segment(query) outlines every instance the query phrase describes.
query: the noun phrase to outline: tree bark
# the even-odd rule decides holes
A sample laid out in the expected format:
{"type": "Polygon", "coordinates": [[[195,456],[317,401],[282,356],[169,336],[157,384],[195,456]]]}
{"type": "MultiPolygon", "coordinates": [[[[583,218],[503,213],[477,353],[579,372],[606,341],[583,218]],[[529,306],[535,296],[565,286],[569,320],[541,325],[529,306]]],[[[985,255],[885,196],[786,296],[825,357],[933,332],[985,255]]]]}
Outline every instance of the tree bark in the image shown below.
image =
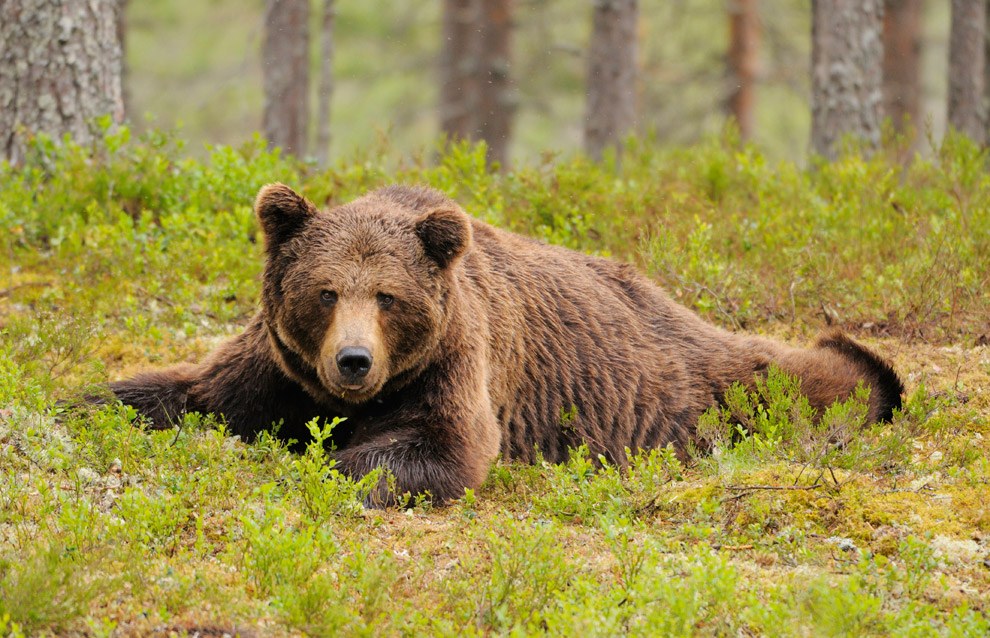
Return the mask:
{"type": "Polygon", "coordinates": [[[331,139],[330,120],[330,108],[334,85],[333,70],[334,44],[334,32],[335,11],[334,0],[324,0],[323,8],[321,34],[321,62],[317,111],[317,150],[316,154],[319,165],[325,168],[328,164],[330,143],[331,139]]]}
{"type": "Polygon", "coordinates": [[[754,125],[755,86],[758,65],[758,58],[760,38],[760,30],[757,0],[734,0],[729,3],[730,37],[729,53],[728,57],[731,89],[728,101],[728,112],[738,125],[741,138],[745,140],[751,139],[754,125]]]}
{"type": "Polygon", "coordinates": [[[489,166],[497,164],[504,170],[507,166],[516,102],[516,97],[511,75],[511,40],[513,5],[512,0],[445,0],[443,7],[443,39],[440,57],[440,97],[439,106],[441,131],[451,140],[468,139],[473,141],[484,140],[487,147],[486,160],[489,166]]]}
{"type": "Polygon", "coordinates": [[[880,143],[882,43],[883,0],[812,0],[812,150],[832,160],[836,157],[841,139],[850,134],[873,149],[880,143]]]}
{"type": "Polygon", "coordinates": [[[262,61],[265,97],[263,127],[269,144],[299,157],[306,156],[309,120],[309,0],[266,0],[265,32],[262,50],[262,61]]]}
{"type": "Polygon", "coordinates": [[[883,115],[891,119],[896,131],[905,132],[907,122],[917,125],[920,119],[920,98],[921,32],[922,0],[885,0],[883,27],[883,115]]]}
{"type": "Polygon", "coordinates": [[[3,0],[0,4],[0,154],[15,164],[23,162],[27,142],[34,134],[43,133],[57,139],[68,133],[77,143],[88,144],[94,137],[94,118],[109,114],[114,122],[120,123],[124,117],[121,84],[121,49],[117,34],[117,0],[18,0],[3,0]]]}
{"type": "Polygon", "coordinates": [[[986,126],[984,130],[985,134],[985,144],[990,145],[990,7],[988,7],[985,18],[984,27],[985,44],[984,49],[983,106],[983,113],[986,126]]]}
{"type": "Polygon", "coordinates": [[[949,60],[948,119],[950,126],[981,144],[987,141],[982,113],[984,86],[985,50],[984,31],[986,24],[986,0],[951,0],[951,26],[949,60]]]}
{"type": "Polygon", "coordinates": [[[481,0],[481,23],[478,88],[478,96],[474,137],[486,141],[487,147],[486,161],[490,165],[498,163],[503,170],[510,164],[508,154],[516,103],[516,99],[510,73],[511,59],[512,0],[481,0]]]}
{"type": "Polygon", "coordinates": [[[473,116],[477,108],[478,93],[477,72],[479,65],[479,39],[475,36],[480,22],[479,18],[480,0],[444,0],[443,11],[443,38],[440,65],[440,129],[450,140],[471,139],[473,132],[473,116]]]}
{"type": "Polygon", "coordinates": [[[129,114],[131,106],[131,100],[129,76],[130,70],[127,60],[127,23],[126,19],[127,7],[129,0],[117,0],[116,5],[116,26],[117,36],[120,48],[121,62],[121,85],[123,118],[126,119],[129,114]]]}
{"type": "Polygon", "coordinates": [[[622,138],[628,134],[636,123],[636,57],[637,53],[636,26],[638,14],[637,0],[594,0],[591,38],[589,46],[586,94],[587,98],[584,135],[586,152],[597,161],[601,159],[605,149],[610,146],[620,150],[622,138]]]}

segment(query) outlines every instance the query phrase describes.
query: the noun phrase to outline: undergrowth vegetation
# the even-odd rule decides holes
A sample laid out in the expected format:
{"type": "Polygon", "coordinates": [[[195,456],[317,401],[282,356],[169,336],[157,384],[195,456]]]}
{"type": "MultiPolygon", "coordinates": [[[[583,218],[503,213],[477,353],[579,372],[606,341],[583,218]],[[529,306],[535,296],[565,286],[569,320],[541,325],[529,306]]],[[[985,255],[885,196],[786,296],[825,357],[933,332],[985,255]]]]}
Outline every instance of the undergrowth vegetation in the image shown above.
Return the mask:
{"type": "Polygon", "coordinates": [[[948,138],[936,157],[895,164],[896,148],[867,160],[853,154],[808,168],[770,163],[729,134],[692,149],[660,150],[645,142],[630,144],[620,166],[547,156],[544,163],[501,175],[484,170],[484,149],[461,146],[408,159],[372,152],[323,172],[265,150],[260,140],[241,148],[212,147],[206,160],[190,159],[177,139],[158,132],[136,139],[118,128],[90,149],[39,141],[26,165],[0,171],[0,635],[292,634],[817,635],[983,636],[990,633],[990,311],[990,184],[986,154],[960,138],[948,138]],[[429,183],[451,194],[474,216],[548,241],[637,263],[682,302],[722,325],[803,341],[829,324],[843,327],[890,357],[908,384],[906,403],[891,424],[866,425],[862,393],[815,416],[789,377],[775,371],[751,390],[736,388],[700,421],[697,449],[687,458],[662,449],[629,454],[626,466],[609,465],[578,448],[564,465],[497,463],[484,486],[444,509],[418,498],[408,510],[366,510],[359,504],[371,484],[342,478],[324,447],[334,423],[311,423],[313,442],[300,454],[268,434],[249,444],[228,436],[213,416],[192,414],[173,431],[142,431],[126,407],[69,408],[84,390],[144,368],[198,358],[246,323],[257,303],[262,247],[250,204],[260,185],[283,180],[323,205],[339,203],[394,181],[429,183]]]}

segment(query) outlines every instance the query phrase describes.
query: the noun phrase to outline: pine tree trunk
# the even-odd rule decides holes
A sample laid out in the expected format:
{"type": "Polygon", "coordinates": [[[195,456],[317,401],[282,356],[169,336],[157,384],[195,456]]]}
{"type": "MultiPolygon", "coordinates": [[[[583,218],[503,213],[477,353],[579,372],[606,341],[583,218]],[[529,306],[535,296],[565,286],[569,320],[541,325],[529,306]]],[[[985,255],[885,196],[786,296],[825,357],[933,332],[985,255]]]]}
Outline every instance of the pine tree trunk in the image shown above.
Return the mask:
{"type": "Polygon", "coordinates": [[[124,116],[121,85],[121,49],[117,34],[117,0],[17,0],[3,0],[0,4],[0,154],[15,164],[23,161],[27,140],[34,134],[43,133],[57,139],[68,133],[77,142],[87,144],[94,138],[94,118],[109,114],[115,122],[121,122],[124,116]]]}
{"type": "Polygon", "coordinates": [[[265,99],[263,119],[263,128],[269,144],[301,158],[306,155],[309,120],[309,0],[267,0],[266,6],[264,43],[262,49],[262,59],[265,99]]]}
{"type": "Polygon", "coordinates": [[[881,34],[882,30],[883,0],[812,0],[812,148],[814,152],[831,159],[836,157],[841,139],[849,134],[874,149],[880,143],[881,75],[883,56],[881,34]]]}
{"type": "Polygon", "coordinates": [[[952,0],[952,10],[949,61],[948,125],[981,144],[987,139],[982,114],[984,86],[985,50],[984,31],[986,24],[986,0],[952,0]]]}
{"type": "Polygon", "coordinates": [[[891,118],[896,131],[904,132],[907,121],[917,126],[920,118],[920,95],[921,33],[922,0],[885,0],[883,40],[884,53],[883,72],[883,116],[891,118]]]}
{"type": "Polygon", "coordinates": [[[984,50],[984,69],[983,88],[984,92],[983,99],[983,112],[985,120],[985,144],[990,145],[990,7],[987,8],[984,26],[985,43],[984,50]]]}
{"type": "Polygon", "coordinates": [[[728,103],[729,114],[736,121],[742,140],[751,139],[753,131],[755,98],[755,85],[758,66],[760,31],[757,0],[731,0],[729,4],[730,32],[730,42],[728,58],[731,87],[728,103]]]}
{"type": "Polygon", "coordinates": [[[330,126],[330,108],[334,85],[333,78],[334,32],[335,11],[334,0],[324,0],[321,31],[321,60],[317,115],[317,150],[316,154],[319,165],[324,168],[328,165],[329,151],[331,137],[330,126]]]}
{"type": "Polygon", "coordinates": [[[120,47],[121,55],[121,78],[122,106],[125,119],[129,117],[132,102],[132,98],[130,92],[130,83],[129,79],[130,69],[127,59],[127,21],[126,19],[128,0],[117,0],[116,15],[116,24],[117,36],[120,47]]]}
{"type": "Polygon", "coordinates": [[[490,166],[497,162],[503,170],[508,167],[508,154],[515,108],[515,95],[510,73],[511,53],[512,0],[481,0],[481,18],[482,26],[480,38],[478,93],[474,137],[485,141],[487,145],[487,161],[490,166]]]}
{"type": "Polygon", "coordinates": [[[636,0],[595,0],[592,21],[592,33],[589,48],[586,92],[585,143],[586,152],[596,160],[600,160],[606,147],[611,146],[620,149],[622,138],[630,132],[635,124],[636,60],[637,51],[636,30],[638,8],[636,0]]]}
{"type": "Polygon", "coordinates": [[[440,65],[440,129],[450,140],[471,139],[474,130],[473,120],[478,98],[477,73],[479,66],[479,40],[476,36],[479,23],[480,0],[444,0],[443,11],[443,38],[440,65]]]}

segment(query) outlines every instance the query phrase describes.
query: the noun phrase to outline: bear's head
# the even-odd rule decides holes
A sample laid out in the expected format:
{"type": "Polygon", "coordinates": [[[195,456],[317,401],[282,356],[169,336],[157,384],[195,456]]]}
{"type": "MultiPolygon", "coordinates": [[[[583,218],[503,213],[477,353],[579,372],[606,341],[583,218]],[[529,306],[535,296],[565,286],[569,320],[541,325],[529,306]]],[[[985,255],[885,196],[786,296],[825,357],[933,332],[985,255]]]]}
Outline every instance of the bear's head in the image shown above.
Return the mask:
{"type": "Polygon", "coordinates": [[[263,290],[264,313],[273,345],[283,369],[318,399],[357,404],[368,402],[390,385],[400,385],[429,364],[447,327],[450,316],[449,300],[456,267],[472,242],[471,220],[455,203],[440,192],[425,188],[394,186],[375,191],[348,204],[323,212],[284,184],[263,186],[254,205],[265,235],[266,257],[263,290]]]}

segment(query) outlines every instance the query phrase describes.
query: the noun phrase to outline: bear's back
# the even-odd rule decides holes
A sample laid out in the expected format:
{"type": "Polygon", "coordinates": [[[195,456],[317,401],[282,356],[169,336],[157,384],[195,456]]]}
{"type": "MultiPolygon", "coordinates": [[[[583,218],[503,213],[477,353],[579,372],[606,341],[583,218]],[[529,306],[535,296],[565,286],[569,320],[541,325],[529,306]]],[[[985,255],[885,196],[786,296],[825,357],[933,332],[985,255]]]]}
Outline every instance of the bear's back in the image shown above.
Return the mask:
{"type": "Polygon", "coordinates": [[[672,442],[684,445],[691,424],[712,400],[712,389],[697,381],[713,363],[707,353],[722,352],[723,333],[672,301],[666,294],[628,265],[545,244],[474,221],[473,246],[464,258],[462,283],[467,292],[480,298],[484,307],[491,362],[491,394],[497,417],[503,427],[503,455],[532,461],[535,444],[549,461],[565,460],[568,448],[587,442],[593,450],[617,462],[624,461],[624,448],[647,448],[672,442]]]}

